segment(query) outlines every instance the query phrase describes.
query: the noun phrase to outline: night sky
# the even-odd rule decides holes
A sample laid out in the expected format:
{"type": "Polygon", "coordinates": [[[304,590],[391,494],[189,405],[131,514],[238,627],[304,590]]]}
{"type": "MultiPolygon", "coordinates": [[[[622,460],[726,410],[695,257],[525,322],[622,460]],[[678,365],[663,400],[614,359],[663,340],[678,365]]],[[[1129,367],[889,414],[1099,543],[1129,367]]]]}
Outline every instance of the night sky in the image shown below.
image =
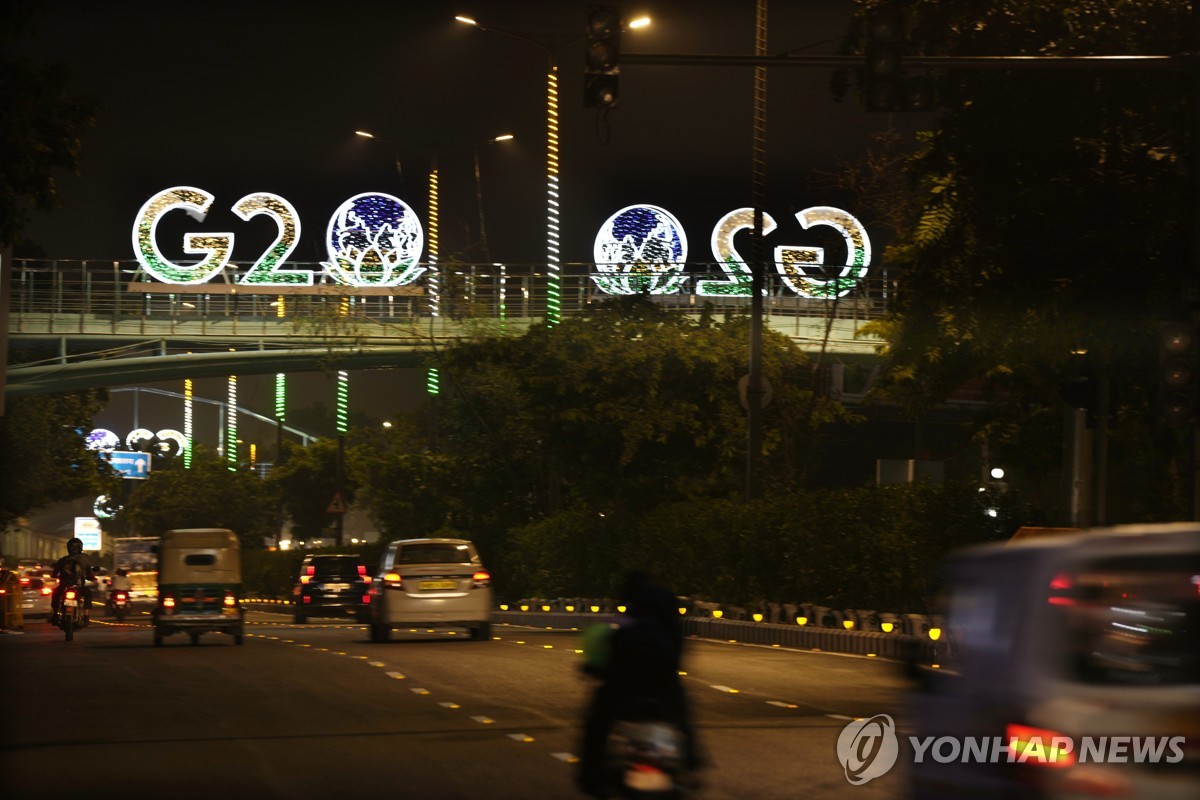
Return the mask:
{"type": "MultiPolygon", "coordinates": [[[[751,203],[753,69],[727,66],[623,66],[619,107],[604,115],[583,105],[583,39],[590,3],[504,0],[397,2],[312,2],[101,3],[52,1],[18,49],[35,62],[61,62],[71,67],[74,90],[101,102],[100,118],[85,138],[81,177],[61,177],[62,209],[34,215],[26,235],[52,258],[133,261],[130,233],[137,211],[149,197],[172,186],[191,184],[217,196],[204,224],[174,212],[162,222],[158,239],[170,258],[186,231],[235,231],[234,263],[249,263],[272,241],[278,229],[266,216],[242,222],[228,209],[250,192],[276,192],[297,206],[304,232],[293,260],[322,261],[328,218],[343,201],[364,191],[397,194],[425,218],[430,153],[440,152],[442,262],[478,236],[479,220],[471,145],[501,133],[515,133],[516,141],[483,146],[479,151],[483,215],[492,259],[514,266],[541,262],[545,252],[545,48],[453,21],[456,12],[473,16],[482,24],[552,42],[560,79],[562,240],[563,268],[591,259],[594,234],[612,213],[635,202],[664,206],[680,220],[691,243],[690,261],[709,261],[708,235],[721,215],[751,203]],[[355,129],[368,130],[396,144],[356,138],[355,129]]],[[[893,124],[914,128],[914,120],[864,112],[852,99],[837,104],[829,91],[830,69],[771,68],[768,79],[767,210],[781,223],[767,244],[818,244],[791,217],[803,207],[842,201],[810,189],[809,176],[860,156],[871,134],[893,124]]],[[[623,53],[754,54],[755,0],[653,0],[620,5],[625,19],[649,13],[654,25],[623,37],[623,53]]],[[[849,0],[771,0],[768,53],[834,53],[854,4],[849,0]]],[[[135,414],[127,391],[97,421],[123,434],[135,425],[179,427],[179,403],[144,396],[135,414]]],[[[352,394],[377,399],[368,411],[377,421],[420,398],[418,381],[393,376],[388,384],[352,394]]],[[[269,415],[271,389],[263,381],[243,388],[244,402],[269,415]]],[[[314,402],[334,403],[328,376],[306,376],[314,402]]],[[[215,382],[197,390],[219,399],[223,388],[215,382]]]]}
{"type": "MultiPolygon", "coordinates": [[[[546,50],[524,41],[453,22],[454,13],[470,14],[482,24],[554,42],[561,90],[563,262],[589,261],[594,233],[611,213],[636,202],[663,206],[679,217],[692,243],[692,260],[708,260],[707,237],[720,215],[751,202],[751,69],[739,66],[624,66],[618,107],[605,116],[583,106],[583,34],[590,3],[492,0],[316,3],[255,1],[194,4],[51,2],[23,48],[31,59],[69,64],[75,89],[102,102],[102,114],[85,139],[82,176],[62,178],[63,209],[35,216],[28,235],[53,258],[131,259],[130,228],[142,202],[171,185],[192,185],[216,194],[212,212],[202,225],[175,214],[161,236],[165,250],[186,230],[236,231],[235,261],[251,261],[276,232],[265,216],[243,223],[228,208],[253,190],[279,193],[297,206],[304,232],[294,260],[323,259],[322,232],[340,202],[363,191],[398,194],[424,218],[429,152],[441,152],[442,259],[479,235],[471,145],[503,132],[514,133],[517,140],[480,148],[484,221],[493,259],[511,264],[536,263],[544,257],[544,127],[546,50]],[[397,145],[354,137],[355,129],[369,130],[397,145]]],[[[784,218],[809,205],[838,200],[812,194],[807,177],[860,155],[870,133],[888,125],[889,117],[862,111],[852,99],[838,104],[829,93],[829,69],[772,68],[768,79],[767,210],[782,222],[778,242],[801,243],[784,218]]],[[[620,5],[626,19],[646,12],[655,20],[651,28],[625,34],[622,52],[753,54],[755,0],[675,0],[620,5]]],[[[853,4],[848,0],[771,0],[768,52],[834,53],[853,4]]]]}

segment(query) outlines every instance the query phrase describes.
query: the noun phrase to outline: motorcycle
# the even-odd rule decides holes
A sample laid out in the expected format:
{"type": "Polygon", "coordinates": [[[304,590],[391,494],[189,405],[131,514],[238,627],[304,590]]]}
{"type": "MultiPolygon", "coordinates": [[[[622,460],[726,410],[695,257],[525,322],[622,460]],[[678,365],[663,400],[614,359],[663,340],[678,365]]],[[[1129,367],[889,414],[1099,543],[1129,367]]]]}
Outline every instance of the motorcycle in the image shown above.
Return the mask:
{"type": "Polygon", "coordinates": [[[114,616],[118,622],[123,622],[130,608],[129,594],[127,590],[121,589],[115,589],[110,592],[108,603],[108,608],[110,615],[114,616]]]}
{"type": "Polygon", "coordinates": [[[72,641],[76,630],[87,625],[88,620],[85,589],[81,581],[80,583],[66,587],[61,598],[57,622],[58,626],[64,631],[66,641],[72,641]]]}
{"type": "Polygon", "coordinates": [[[655,704],[643,703],[623,714],[615,721],[610,732],[608,744],[608,764],[609,784],[613,797],[635,799],[666,798],[681,798],[690,791],[689,778],[684,765],[687,745],[682,728],[659,710],[655,704]]]}

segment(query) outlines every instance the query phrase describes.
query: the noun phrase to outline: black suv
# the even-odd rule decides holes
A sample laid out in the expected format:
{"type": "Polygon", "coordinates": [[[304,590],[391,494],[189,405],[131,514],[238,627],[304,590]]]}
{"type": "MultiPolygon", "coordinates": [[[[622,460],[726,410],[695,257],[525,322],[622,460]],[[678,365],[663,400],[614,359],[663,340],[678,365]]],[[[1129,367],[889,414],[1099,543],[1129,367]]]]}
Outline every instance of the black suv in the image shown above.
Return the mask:
{"type": "Polygon", "coordinates": [[[371,579],[364,562],[358,555],[342,555],[320,554],[305,556],[293,588],[295,622],[299,624],[305,623],[308,617],[352,617],[365,623],[368,619],[371,579]]]}

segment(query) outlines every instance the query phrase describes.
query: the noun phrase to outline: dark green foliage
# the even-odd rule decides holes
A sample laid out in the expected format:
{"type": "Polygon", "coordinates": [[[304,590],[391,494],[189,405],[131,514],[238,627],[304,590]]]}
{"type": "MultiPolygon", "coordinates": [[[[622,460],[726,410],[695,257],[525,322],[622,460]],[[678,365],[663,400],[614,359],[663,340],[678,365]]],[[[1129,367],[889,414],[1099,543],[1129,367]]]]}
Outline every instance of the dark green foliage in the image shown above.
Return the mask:
{"type": "MultiPolygon", "coordinates": [[[[1172,487],[1136,497],[1110,497],[1111,521],[1190,516],[1186,494],[1186,440],[1152,429],[1155,333],[1160,320],[1197,315],[1197,262],[1188,247],[1195,209],[1190,180],[1190,78],[1181,69],[988,69],[934,69],[941,104],[931,131],[921,135],[906,167],[910,191],[878,198],[879,208],[863,215],[901,222],[882,259],[898,286],[888,318],[873,328],[888,344],[878,393],[920,415],[969,382],[990,402],[977,437],[1047,500],[1048,511],[1061,483],[1063,389],[1087,371],[1108,383],[1113,401],[1110,426],[1126,460],[1112,459],[1114,487],[1119,477],[1172,487]]],[[[1017,0],[989,2],[863,0],[843,48],[855,53],[862,44],[862,21],[871,7],[903,6],[909,17],[909,54],[927,56],[1173,54],[1190,50],[1191,4],[1182,0],[1086,0],[1064,3],[1017,0]]]]}
{"type": "Polygon", "coordinates": [[[0,105],[4,110],[0,117],[0,198],[0,244],[18,244],[26,213],[33,208],[45,210],[55,207],[59,201],[56,177],[58,173],[76,173],[79,169],[82,133],[93,123],[96,107],[94,101],[73,97],[68,94],[68,73],[59,65],[42,66],[14,59],[10,55],[9,42],[28,30],[33,14],[32,4],[23,0],[11,0],[0,5],[0,105]]]}
{"type": "Polygon", "coordinates": [[[8,399],[5,416],[0,417],[0,466],[4,478],[0,482],[0,527],[47,504],[113,491],[117,481],[95,455],[85,448],[84,432],[91,429],[91,419],[107,400],[104,392],[77,393],[8,399]]]}
{"type": "Polygon", "coordinates": [[[269,486],[254,473],[229,471],[226,461],[197,449],[190,469],[184,469],[182,459],[175,459],[155,468],[147,480],[139,481],[126,500],[124,510],[116,517],[115,535],[157,536],[166,530],[180,528],[227,528],[237,533],[244,549],[263,548],[264,538],[276,536],[282,522],[277,499],[269,486]]]}
{"type": "MultiPolygon", "coordinates": [[[[299,539],[329,537],[327,529],[334,524],[334,518],[327,510],[339,488],[338,471],[339,445],[336,439],[321,438],[304,448],[286,441],[287,454],[282,463],[273,469],[266,482],[281,500],[283,510],[291,520],[293,535],[299,539]]],[[[353,454],[346,452],[344,456],[346,463],[343,467],[345,477],[341,482],[342,498],[348,506],[354,501],[358,483],[350,477],[353,454]]]]}
{"type": "Polygon", "coordinates": [[[749,505],[740,500],[700,500],[662,505],[639,519],[620,521],[573,509],[514,532],[508,552],[498,554],[495,572],[499,592],[506,597],[610,596],[621,575],[636,568],[650,571],[685,596],[751,606],[766,602],[815,602],[823,605],[909,612],[929,611],[936,601],[938,568],[947,553],[961,546],[1004,538],[1008,533],[1007,509],[1001,499],[998,518],[989,517],[977,485],[916,485],[801,491],[773,496],[749,505]]]}

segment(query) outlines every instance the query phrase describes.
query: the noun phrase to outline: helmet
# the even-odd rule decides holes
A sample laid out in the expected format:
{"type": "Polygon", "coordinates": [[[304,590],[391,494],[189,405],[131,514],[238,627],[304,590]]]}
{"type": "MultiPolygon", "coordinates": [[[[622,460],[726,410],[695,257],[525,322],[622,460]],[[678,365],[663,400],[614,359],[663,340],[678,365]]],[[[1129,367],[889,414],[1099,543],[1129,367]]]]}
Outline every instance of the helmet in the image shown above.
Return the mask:
{"type": "Polygon", "coordinates": [[[80,555],[83,551],[83,541],[77,537],[73,537],[67,543],[68,553],[72,555],[80,555]]]}

